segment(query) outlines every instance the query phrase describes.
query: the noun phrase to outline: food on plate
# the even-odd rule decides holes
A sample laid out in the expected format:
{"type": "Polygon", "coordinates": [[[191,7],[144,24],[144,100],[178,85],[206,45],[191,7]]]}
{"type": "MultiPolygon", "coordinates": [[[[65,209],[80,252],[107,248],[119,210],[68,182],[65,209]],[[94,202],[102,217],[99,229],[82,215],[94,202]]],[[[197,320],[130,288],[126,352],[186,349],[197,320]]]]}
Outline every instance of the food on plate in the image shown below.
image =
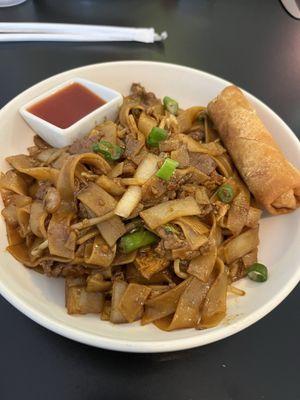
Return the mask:
{"type": "Polygon", "coordinates": [[[280,214],[290,212],[300,206],[300,172],[286,159],[273,138],[264,125],[256,113],[253,107],[247,100],[240,89],[234,86],[229,86],[223,90],[219,96],[208,104],[208,113],[233,161],[241,176],[256,200],[272,214],[280,214]]]}
{"type": "MultiPolygon", "coordinates": [[[[130,96],[125,97],[116,121],[106,121],[68,147],[54,148],[37,136],[26,154],[6,157],[11,168],[0,176],[0,188],[4,206],[2,213],[6,223],[9,253],[25,266],[50,277],[61,277],[65,279],[65,298],[68,314],[81,314],[94,313],[115,324],[140,321],[142,325],[153,323],[159,328],[167,331],[185,328],[203,329],[218,325],[226,316],[227,294],[244,295],[243,291],[234,286],[234,282],[247,275],[255,281],[262,282],[267,279],[267,268],[257,262],[261,211],[246,185],[257,195],[253,187],[254,175],[244,177],[246,184],[241,179],[230,157],[231,153],[243,176],[244,170],[240,166],[241,158],[236,156],[243,145],[239,132],[240,126],[233,125],[233,132],[237,132],[237,151],[233,139],[227,140],[224,116],[231,118],[226,104],[219,109],[219,99],[208,107],[195,106],[182,110],[177,101],[167,96],[162,101],[138,84],[132,84],[130,96]],[[220,139],[209,115],[220,130],[229,154],[220,139]]],[[[283,191],[274,199],[258,198],[271,212],[283,191]]],[[[268,157],[281,155],[277,147],[268,157]]],[[[279,160],[288,169],[287,161],[279,160]]],[[[255,118],[254,129],[259,124],[255,118]]]]}

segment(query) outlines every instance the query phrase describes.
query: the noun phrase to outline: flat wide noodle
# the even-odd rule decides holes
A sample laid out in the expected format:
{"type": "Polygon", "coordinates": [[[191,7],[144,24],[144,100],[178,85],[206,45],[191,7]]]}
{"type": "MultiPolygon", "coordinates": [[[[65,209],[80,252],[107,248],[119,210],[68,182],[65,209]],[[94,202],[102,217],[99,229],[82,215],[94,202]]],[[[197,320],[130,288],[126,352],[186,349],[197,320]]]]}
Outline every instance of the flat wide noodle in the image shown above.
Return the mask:
{"type": "Polygon", "coordinates": [[[48,227],[47,234],[49,245],[49,250],[51,255],[55,255],[59,256],[73,259],[75,255],[75,251],[76,237],[75,233],[70,229],[70,223],[75,213],[75,210],[72,204],[63,201],[58,209],[52,216],[48,227]]]}
{"type": "Polygon", "coordinates": [[[94,129],[93,129],[89,135],[90,137],[96,135],[97,135],[102,138],[101,139],[109,142],[113,144],[116,144],[117,138],[117,125],[113,122],[108,120],[103,123],[99,125],[94,129]]]}
{"type": "Polygon", "coordinates": [[[200,329],[213,327],[219,324],[226,315],[226,309],[227,287],[228,284],[227,279],[227,275],[225,267],[223,263],[220,259],[217,259],[216,267],[217,271],[217,276],[214,282],[210,288],[205,299],[201,315],[201,319],[198,328],[200,329]]]}
{"type": "Polygon", "coordinates": [[[254,207],[250,207],[249,210],[247,217],[246,226],[249,227],[253,228],[257,226],[261,217],[262,212],[263,211],[259,209],[254,207]]]}
{"type": "Polygon", "coordinates": [[[183,217],[177,219],[172,222],[180,226],[192,251],[197,249],[208,241],[208,237],[209,229],[203,222],[201,222],[199,218],[195,216],[189,216],[183,217]]]}
{"type": "Polygon", "coordinates": [[[112,289],[112,283],[113,282],[104,280],[103,275],[100,273],[94,273],[96,274],[89,275],[87,278],[87,288],[86,286],[87,291],[92,292],[106,292],[112,289]]]}
{"type": "Polygon", "coordinates": [[[46,149],[41,151],[36,154],[35,158],[39,161],[45,165],[47,165],[51,164],[57,159],[64,153],[64,149],[52,148],[48,148],[46,149]]]}
{"type": "Polygon", "coordinates": [[[46,238],[47,237],[47,233],[45,227],[45,221],[47,217],[47,213],[44,209],[42,201],[38,200],[35,200],[32,204],[31,206],[30,213],[29,223],[31,231],[38,237],[42,238],[46,238]]]}
{"type": "Polygon", "coordinates": [[[24,179],[16,171],[10,170],[5,173],[6,174],[0,173],[0,189],[7,189],[19,194],[27,195],[27,185],[24,179]]]}
{"type": "Polygon", "coordinates": [[[117,240],[126,233],[126,229],[124,224],[119,216],[113,216],[113,217],[105,221],[101,222],[97,225],[97,227],[101,234],[104,239],[109,246],[112,247],[116,244],[117,240]]]}
{"type": "Polygon", "coordinates": [[[174,288],[146,302],[144,315],[143,315],[141,323],[144,325],[167,316],[175,312],[179,301],[180,297],[193,278],[188,278],[182,282],[174,288]]]}
{"type": "Polygon", "coordinates": [[[112,266],[125,265],[132,263],[136,257],[137,251],[132,251],[134,252],[126,253],[121,253],[116,255],[113,261],[112,266]]]}
{"type": "Polygon", "coordinates": [[[217,224],[217,220],[215,215],[213,215],[212,219],[213,221],[209,237],[210,242],[218,247],[220,246],[223,241],[223,236],[221,227],[217,224]]]}
{"type": "Polygon", "coordinates": [[[186,197],[185,199],[181,199],[168,201],[157,205],[146,210],[141,212],[140,214],[148,226],[152,229],[154,229],[161,225],[165,224],[173,220],[184,216],[188,216],[200,214],[200,210],[197,203],[193,197],[186,197]]]}
{"type": "Polygon", "coordinates": [[[138,102],[138,101],[130,99],[126,98],[128,99],[124,99],[123,103],[120,109],[119,116],[120,123],[125,127],[129,127],[130,125],[130,123],[129,116],[132,110],[135,109],[143,110],[143,107],[140,106],[138,102]]]}
{"type": "Polygon", "coordinates": [[[248,215],[250,207],[250,199],[249,192],[242,191],[237,194],[233,200],[230,208],[228,212],[227,219],[226,228],[230,230],[233,235],[237,235],[241,232],[243,228],[247,223],[248,215]]]}
{"type": "Polygon", "coordinates": [[[140,318],[143,312],[143,307],[146,300],[151,292],[151,288],[147,287],[148,286],[132,283],[127,286],[125,293],[123,295],[119,304],[119,309],[128,322],[132,322],[140,318]]]}
{"type": "Polygon", "coordinates": [[[195,277],[190,281],[190,282],[181,296],[177,306],[175,314],[170,324],[167,329],[169,331],[177,329],[190,328],[196,327],[197,324],[200,317],[200,312],[201,306],[208,292],[209,288],[209,284],[201,281],[195,277]]]}
{"type": "Polygon", "coordinates": [[[14,245],[11,245],[7,247],[7,251],[16,259],[24,265],[28,267],[35,267],[32,263],[30,258],[28,249],[25,243],[25,241],[22,242],[14,245]]]}
{"type": "Polygon", "coordinates": [[[57,188],[60,193],[62,199],[66,201],[73,201],[74,197],[75,187],[75,173],[78,163],[85,163],[93,166],[100,170],[103,173],[107,174],[111,169],[109,165],[101,156],[94,153],[85,153],[77,155],[71,156],[64,162],[63,166],[60,171],[57,184],[57,188]]]}
{"type": "Polygon", "coordinates": [[[112,249],[108,246],[100,235],[94,239],[93,243],[89,243],[85,246],[85,250],[84,257],[85,263],[89,264],[98,265],[104,267],[109,267],[112,263],[116,253],[116,245],[112,249]]]}
{"type": "Polygon", "coordinates": [[[242,257],[257,247],[259,243],[258,232],[258,226],[257,228],[249,229],[238,236],[234,238],[229,241],[224,245],[224,249],[225,263],[229,264],[238,259],[242,257]]]}
{"type": "Polygon", "coordinates": [[[70,262],[70,259],[67,259],[63,257],[50,256],[46,256],[35,259],[30,255],[30,252],[24,241],[23,242],[13,245],[11,245],[7,247],[7,251],[16,259],[24,265],[31,268],[35,268],[40,265],[41,262],[50,260],[57,261],[62,263],[66,263],[70,262]]]}
{"type": "Polygon", "coordinates": [[[94,313],[98,314],[102,311],[104,304],[104,294],[99,292],[95,293],[91,292],[87,292],[84,287],[74,286],[68,287],[66,302],[67,310],[69,314],[83,314],[94,313]]]}
{"type": "MultiPolygon", "coordinates": [[[[8,224],[6,224],[6,229],[8,241],[9,246],[11,246],[23,243],[24,241],[24,237],[22,237],[16,228],[8,224]]],[[[13,255],[12,252],[11,254],[13,255]]]]}
{"type": "Polygon", "coordinates": [[[81,190],[77,197],[82,203],[86,206],[97,216],[102,216],[113,210],[116,206],[117,203],[113,196],[112,196],[100,187],[94,183],[90,182],[87,187],[81,190]]]}
{"type": "Polygon", "coordinates": [[[167,268],[169,264],[168,260],[164,258],[159,256],[159,255],[151,250],[139,252],[135,258],[134,263],[141,275],[147,279],[149,279],[155,274],[167,268]]]}
{"type": "Polygon", "coordinates": [[[6,160],[10,165],[18,171],[25,174],[30,176],[38,180],[44,180],[49,181],[55,185],[58,179],[59,171],[53,168],[47,167],[42,167],[36,166],[35,160],[30,157],[26,155],[20,155],[8,157],[7,156],[6,160]]]}
{"type": "Polygon", "coordinates": [[[180,113],[177,118],[178,123],[179,127],[179,131],[184,133],[185,132],[189,131],[191,129],[194,122],[198,115],[205,110],[205,107],[199,106],[195,106],[187,109],[180,113]]]}
{"type": "Polygon", "coordinates": [[[114,196],[119,196],[123,194],[126,190],[126,189],[120,182],[120,180],[110,178],[105,175],[102,175],[94,182],[98,185],[104,189],[105,191],[114,196]]]}
{"type": "Polygon", "coordinates": [[[229,178],[233,173],[232,163],[227,153],[225,153],[215,157],[212,156],[217,165],[217,167],[223,175],[227,178],[229,178]]]}
{"type": "MultiPolygon", "coordinates": [[[[30,226],[31,207],[30,205],[26,205],[26,206],[16,208],[16,212],[19,228],[19,232],[22,237],[24,237],[29,234],[32,230],[30,226]]],[[[45,233],[45,227],[43,232],[45,233]]]]}
{"type": "Polygon", "coordinates": [[[219,156],[226,152],[225,148],[219,143],[217,142],[204,143],[200,143],[195,140],[189,136],[188,136],[184,134],[178,134],[179,138],[182,143],[186,144],[189,151],[191,152],[207,154],[211,156],[219,156]]]}
{"type": "Polygon", "coordinates": [[[138,123],[138,128],[140,132],[141,132],[147,137],[153,127],[157,126],[157,122],[156,119],[148,115],[144,112],[142,112],[139,118],[138,123]]]}
{"type": "Polygon", "coordinates": [[[192,275],[196,277],[200,280],[207,283],[214,267],[217,257],[217,249],[216,245],[213,245],[207,254],[201,255],[192,259],[190,262],[187,272],[192,275]]]}
{"type": "Polygon", "coordinates": [[[5,222],[11,226],[14,226],[16,229],[18,226],[17,209],[15,205],[11,204],[8,204],[1,212],[1,213],[5,220],[5,222]]]}
{"type": "Polygon", "coordinates": [[[115,280],[113,284],[112,293],[111,305],[110,320],[113,323],[117,324],[122,323],[126,323],[127,321],[119,309],[119,305],[123,295],[125,292],[128,285],[128,283],[124,281],[119,280],[115,280]]]}

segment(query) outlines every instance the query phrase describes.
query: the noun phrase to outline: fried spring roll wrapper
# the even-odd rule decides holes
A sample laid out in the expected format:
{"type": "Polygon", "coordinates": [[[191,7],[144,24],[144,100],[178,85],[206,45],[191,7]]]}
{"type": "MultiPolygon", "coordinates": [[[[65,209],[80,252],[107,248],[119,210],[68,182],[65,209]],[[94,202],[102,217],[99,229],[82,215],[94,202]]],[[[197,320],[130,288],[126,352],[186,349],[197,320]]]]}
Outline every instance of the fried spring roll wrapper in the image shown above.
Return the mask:
{"type": "Polygon", "coordinates": [[[272,214],[281,214],[290,212],[300,206],[300,172],[290,163],[286,159],[273,138],[260,119],[252,106],[247,100],[240,89],[234,86],[229,86],[222,91],[219,96],[209,103],[208,108],[208,113],[215,126],[218,130],[221,138],[224,144],[232,158],[240,174],[257,201],[263,206],[272,214]]]}

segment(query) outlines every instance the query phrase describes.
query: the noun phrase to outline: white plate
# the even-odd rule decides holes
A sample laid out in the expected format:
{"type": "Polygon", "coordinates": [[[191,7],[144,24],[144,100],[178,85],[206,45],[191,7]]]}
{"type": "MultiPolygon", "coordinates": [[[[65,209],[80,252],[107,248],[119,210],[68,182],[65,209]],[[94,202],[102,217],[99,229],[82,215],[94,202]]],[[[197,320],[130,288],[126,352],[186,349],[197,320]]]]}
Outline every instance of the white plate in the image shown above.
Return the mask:
{"type": "MultiPolygon", "coordinates": [[[[246,279],[242,280],[238,286],[246,290],[247,295],[241,298],[229,297],[228,306],[228,315],[223,323],[215,328],[199,331],[189,329],[166,333],[159,330],[151,325],[142,327],[137,324],[113,325],[107,322],[102,322],[96,315],[78,316],[68,316],[64,307],[64,295],[63,280],[47,278],[25,268],[12,258],[5,250],[7,243],[4,224],[2,217],[0,223],[0,291],[9,302],[32,319],[50,330],[77,341],[102,348],[133,352],[158,352],[179,350],[199,346],[225,338],[245,328],[261,318],[278,305],[298,283],[300,276],[300,210],[288,215],[263,218],[260,231],[261,244],[259,250],[259,259],[269,267],[270,275],[267,283],[259,284],[246,279]]],[[[23,92],[3,108],[0,113],[0,170],[8,169],[3,157],[14,154],[26,153],[26,148],[32,144],[33,131],[26,124],[19,114],[18,109],[32,99],[64,81],[78,76],[110,87],[124,94],[128,93],[131,82],[140,82],[159,96],[168,95],[178,100],[182,108],[192,105],[205,105],[223,89],[229,82],[195,69],[163,63],[136,61],[125,61],[92,65],[75,69],[52,77],[23,92]]],[[[271,110],[254,96],[246,94],[291,162],[300,167],[300,147],[299,142],[287,125],[271,110]]]]}

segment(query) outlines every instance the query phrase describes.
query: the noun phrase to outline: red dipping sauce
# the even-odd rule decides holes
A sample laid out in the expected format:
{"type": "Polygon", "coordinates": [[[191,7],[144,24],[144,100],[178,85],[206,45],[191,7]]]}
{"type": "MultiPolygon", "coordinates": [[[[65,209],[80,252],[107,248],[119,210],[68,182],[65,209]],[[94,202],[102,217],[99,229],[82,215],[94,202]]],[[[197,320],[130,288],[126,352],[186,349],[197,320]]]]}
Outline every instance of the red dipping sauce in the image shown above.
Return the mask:
{"type": "Polygon", "coordinates": [[[106,103],[102,98],[98,96],[81,84],[75,82],[59,90],[53,94],[38,102],[31,106],[27,111],[44,120],[60,128],[65,129],[69,127],[82,118],[106,103]]]}

